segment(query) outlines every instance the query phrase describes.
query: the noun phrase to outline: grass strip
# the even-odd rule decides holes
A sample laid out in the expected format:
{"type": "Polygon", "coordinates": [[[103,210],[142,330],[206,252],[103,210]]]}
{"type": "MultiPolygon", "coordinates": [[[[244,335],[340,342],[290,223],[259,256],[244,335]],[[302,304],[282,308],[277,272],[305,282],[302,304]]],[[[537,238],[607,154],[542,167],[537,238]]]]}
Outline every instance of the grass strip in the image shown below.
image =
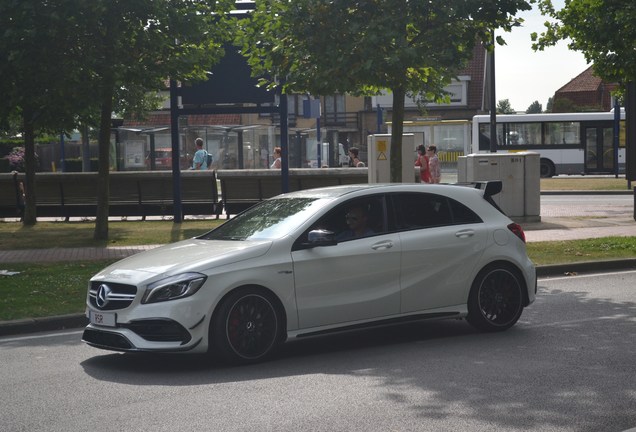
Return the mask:
{"type": "Polygon", "coordinates": [[[536,265],[564,264],[571,263],[589,261],[600,261],[617,259],[636,258],[636,237],[604,237],[598,238],[562,241],[532,242],[527,244],[527,250],[530,257],[536,265]]]}
{"type": "MultiPolygon", "coordinates": [[[[0,321],[78,313],[84,313],[88,281],[97,272],[113,261],[92,261],[86,262],[0,264],[0,270],[19,271],[19,274],[11,276],[0,276],[0,321]]],[[[603,238],[579,240],[529,243],[527,247],[529,256],[537,265],[560,264],[576,262],[632,258],[636,257],[636,237],[607,237],[603,238]]]]}
{"type": "Polygon", "coordinates": [[[10,276],[0,276],[0,321],[52,316],[84,312],[89,278],[111,262],[99,261],[91,262],[73,262],[40,264],[32,263],[8,264],[0,264],[0,270],[8,270],[20,273],[10,276]]]}
{"type": "Polygon", "coordinates": [[[616,178],[614,177],[604,177],[600,178],[596,177],[589,178],[579,177],[574,178],[566,176],[564,177],[544,178],[540,179],[540,191],[552,191],[556,190],[567,191],[610,191],[629,190],[627,180],[623,177],[616,178]]]}
{"type": "Polygon", "coordinates": [[[91,221],[51,222],[39,222],[35,225],[27,227],[18,222],[0,222],[0,250],[40,249],[57,248],[90,247],[123,246],[171,243],[200,235],[214,228],[225,220],[190,220],[176,224],[171,221],[152,220],[148,221],[109,221],[109,241],[97,241],[93,239],[95,223],[91,221]]]}

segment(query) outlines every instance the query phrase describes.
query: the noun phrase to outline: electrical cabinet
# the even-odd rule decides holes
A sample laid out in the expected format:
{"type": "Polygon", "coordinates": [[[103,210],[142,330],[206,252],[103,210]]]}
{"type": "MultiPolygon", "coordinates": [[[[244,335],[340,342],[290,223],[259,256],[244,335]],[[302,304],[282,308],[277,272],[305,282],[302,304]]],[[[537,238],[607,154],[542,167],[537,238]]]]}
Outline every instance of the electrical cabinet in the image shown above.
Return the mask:
{"type": "MultiPolygon", "coordinates": [[[[390,163],[391,159],[391,134],[376,134],[374,135],[369,135],[367,140],[368,150],[367,154],[368,160],[368,173],[369,183],[391,183],[391,167],[390,163]]],[[[414,167],[416,158],[414,134],[404,134],[402,140],[402,183],[415,183],[414,167]]]]}
{"type": "Polygon", "coordinates": [[[494,180],[502,180],[502,191],[492,198],[509,217],[528,222],[540,220],[540,159],[538,153],[530,152],[509,153],[472,154],[458,158],[458,183],[494,180]]]}

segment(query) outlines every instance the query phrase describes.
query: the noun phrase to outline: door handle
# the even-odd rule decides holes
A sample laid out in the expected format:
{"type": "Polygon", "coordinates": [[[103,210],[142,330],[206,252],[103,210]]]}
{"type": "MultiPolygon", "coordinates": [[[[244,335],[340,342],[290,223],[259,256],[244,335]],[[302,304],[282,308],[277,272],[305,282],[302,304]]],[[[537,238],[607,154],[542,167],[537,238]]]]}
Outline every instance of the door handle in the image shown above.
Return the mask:
{"type": "Polygon", "coordinates": [[[393,247],[393,242],[389,240],[390,241],[383,241],[375,244],[371,246],[373,250],[380,250],[389,249],[393,247]]]}
{"type": "Polygon", "coordinates": [[[459,238],[465,238],[472,237],[475,233],[475,231],[471,229],[464,229],[466,230],[461,230],[455,233],[455,236],[459,238]]]}

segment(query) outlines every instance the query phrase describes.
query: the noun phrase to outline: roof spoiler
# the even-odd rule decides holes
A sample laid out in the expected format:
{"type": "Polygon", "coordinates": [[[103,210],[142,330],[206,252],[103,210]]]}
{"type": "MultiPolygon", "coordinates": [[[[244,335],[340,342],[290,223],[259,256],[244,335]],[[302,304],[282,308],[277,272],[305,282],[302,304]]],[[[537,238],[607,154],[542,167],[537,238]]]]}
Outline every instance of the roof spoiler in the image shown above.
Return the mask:
{"type": "Polygon", "coordinates": [[[454,183],[457,185],[470,187],[484,191],[484,196],[486,199],[495,195],[502,191],[502,180],[491,180],[489,181],[479,181],[463,183],[454,183]]]}
{"type": "Polygon", "coordinates": [[[477,189],[484,190],[484,196],[487,198],[496,195],[502,191],[502,180],[495,180],[493,181],[481,181],[473,183],[477,189]]]}

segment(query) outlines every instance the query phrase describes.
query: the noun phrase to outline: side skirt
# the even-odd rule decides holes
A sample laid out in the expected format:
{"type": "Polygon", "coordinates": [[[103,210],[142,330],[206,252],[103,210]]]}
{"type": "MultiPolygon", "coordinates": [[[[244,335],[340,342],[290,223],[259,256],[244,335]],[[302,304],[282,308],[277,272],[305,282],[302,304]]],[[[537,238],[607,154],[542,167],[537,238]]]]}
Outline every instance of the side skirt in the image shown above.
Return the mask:
{"type": "Polygon", "coordinates": [[[299,339],[307,337],[322,336],[331,334],[356,331],[373,328],[404,324],[407,323],[433,319],[456,318],[460,318],[465,315],[458,312],[436,312],[438,313],[418,314],[402,317],[392,318],[338,327],[296,334],[294,338],[299,339]]]}

